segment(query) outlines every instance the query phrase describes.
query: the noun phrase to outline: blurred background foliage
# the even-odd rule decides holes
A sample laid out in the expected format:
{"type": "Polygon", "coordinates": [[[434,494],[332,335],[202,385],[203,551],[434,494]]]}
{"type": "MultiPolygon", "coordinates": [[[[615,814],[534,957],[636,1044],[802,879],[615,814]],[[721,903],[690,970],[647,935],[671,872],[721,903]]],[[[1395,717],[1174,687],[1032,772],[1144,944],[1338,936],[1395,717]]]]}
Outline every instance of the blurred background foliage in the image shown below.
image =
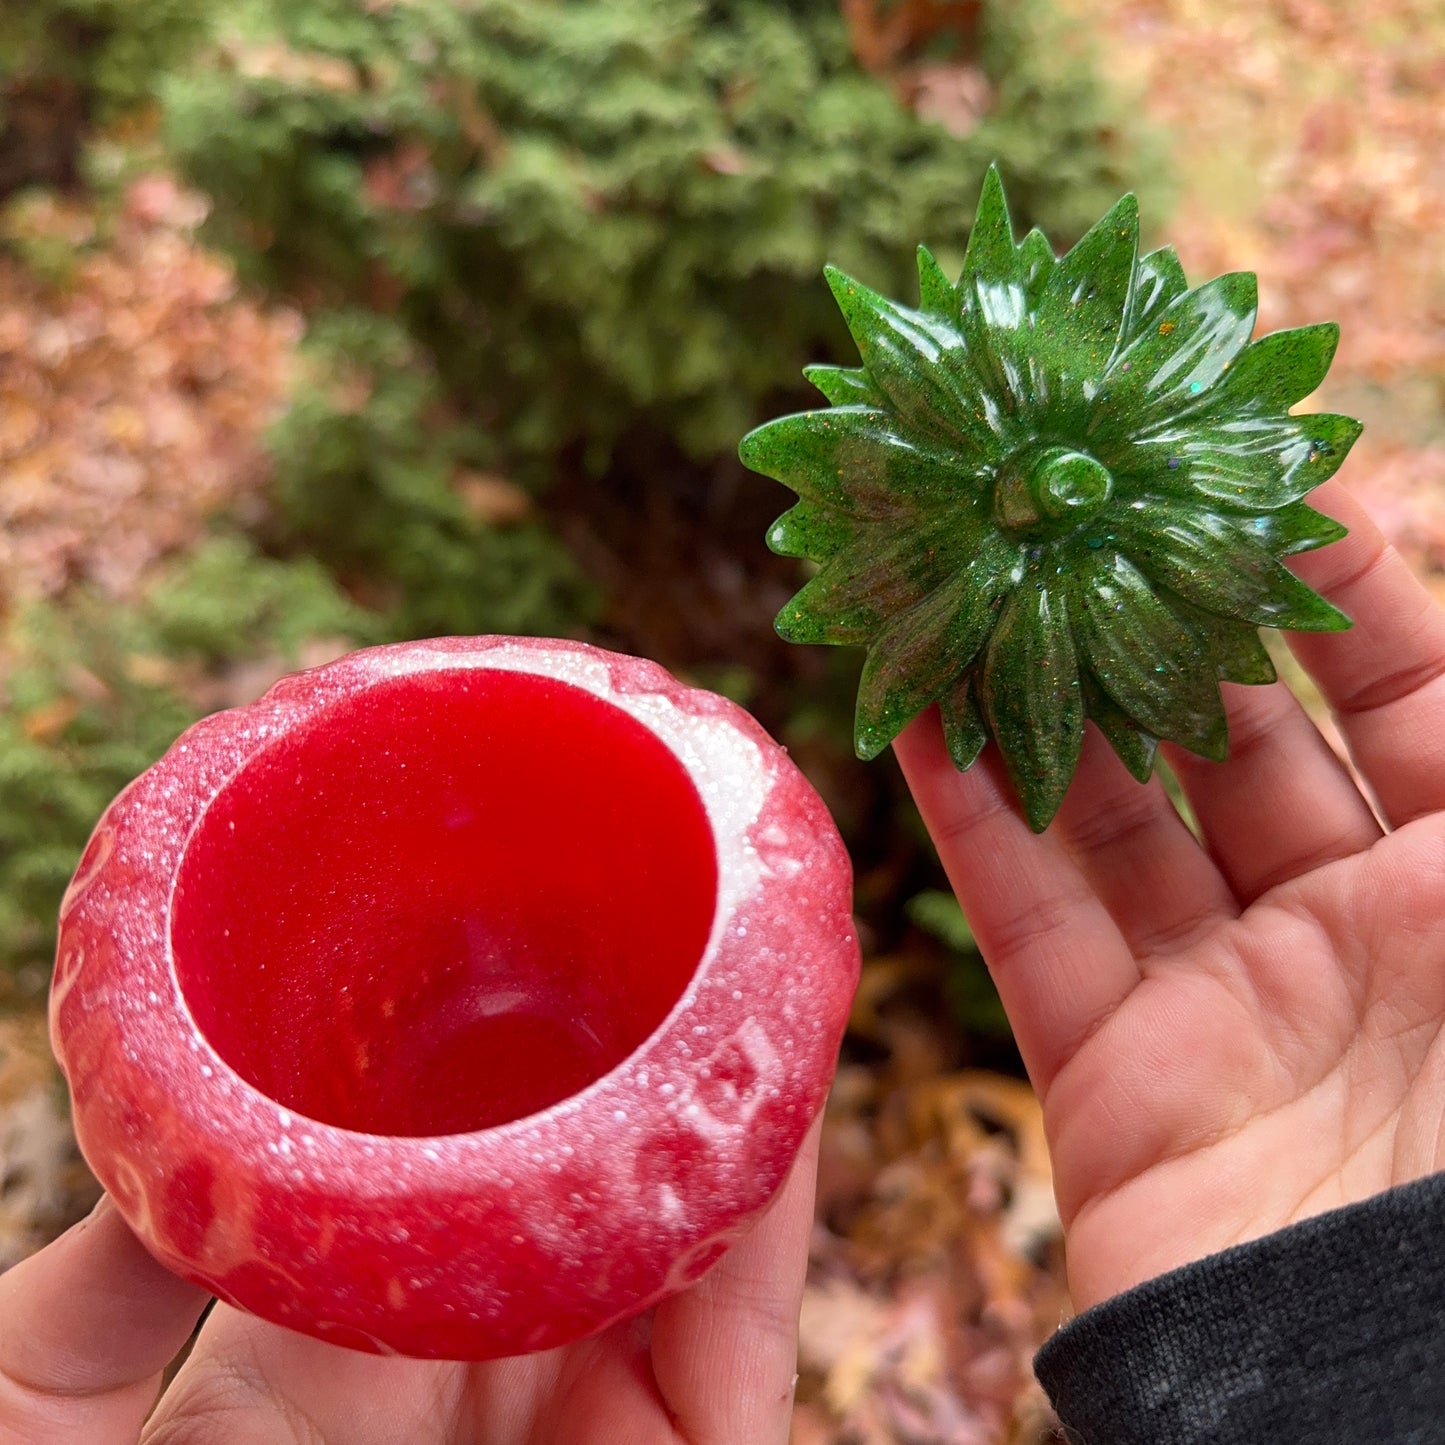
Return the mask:
{"type": "Polygon", "coordinates": [[[986,163],[1000,161],[1018,215],[1066,245],[1128,187],[1162,217],[1157,147],[1104,81],[1085,29],[1044,0],[234,0],[38,0],[0,11],[0,471],[5,573],[0,582],[0,958],[22,996],[44,987],[58,896],[107,799],[204,710],[249,699],[280,672],[366,642],[455,631],[572,635],[643,655],[742,701],[791,749],[833,807],[858,863],[860,915],[873,952],[913,951],[982,1054],[1007,1057],[1006,1026],[891,762],[864,768],[847,747],[857,657],[782,645],[770,619],[801,579],[761,539],[788,498],[736,462],[736,440],[763,417],[810,402],[801,367],[850,352],[820,269],[831,260],[890,294],[909,296],[917,241],[957,265],[986,163]]]}

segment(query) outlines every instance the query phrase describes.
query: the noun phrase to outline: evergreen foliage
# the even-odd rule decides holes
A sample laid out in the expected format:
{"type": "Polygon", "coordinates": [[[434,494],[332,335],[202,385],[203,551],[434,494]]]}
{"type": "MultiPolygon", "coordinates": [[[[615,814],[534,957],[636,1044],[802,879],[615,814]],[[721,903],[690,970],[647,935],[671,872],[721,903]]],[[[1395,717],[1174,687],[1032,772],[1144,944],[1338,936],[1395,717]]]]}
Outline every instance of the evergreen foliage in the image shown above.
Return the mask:
{"type": "Polygon", "coordinates": [[[492,452],[479,428],[452,408],[416,344],[393,319],[357,308],[323,315],[311,328],[306,347],[307,369],[289,410],[273,432],[277,545],[319,554],[387,613],[389,631],[396,637],[493,633],[548,635],[577,631],[595,612],[595,595],[565,551],[523,503],[499,522],[469,504],[457,484],[459,469],[483,465],[492,452]]]}
{"type": "Polygon", "coordinates": [[[977,63],[996,87],[996,102],[972,134],[960,138],[916,116],[854,61],[836,5],[780,7],[769,0],[615,0],[605,5],[550,0],[421,0],[365,8],[348,0],[247,0],[232,10],[214,63],[189,68],[166,91],[170,142],[192,180],[216,201],[212,236],[234,253],[246,276],[317,311],[360,305],[392,315],[429,357],[441,385],[511,465],[542,481],[560,449],[576,442],[600,472],[621,432],[645,419],[698,457],[728,454],[769,393],[797,388],[797,366],[843,339],[815,280],[828,260],[885,285],[903,283],[901,258],[917,238],[960,252],[984,165],[1001,157],[1029,219],[1075,234],[1119,192],[1131,155],[1119,138],[1128,131],[1051,9],[1037,0],[987,4],[977,63]]]}

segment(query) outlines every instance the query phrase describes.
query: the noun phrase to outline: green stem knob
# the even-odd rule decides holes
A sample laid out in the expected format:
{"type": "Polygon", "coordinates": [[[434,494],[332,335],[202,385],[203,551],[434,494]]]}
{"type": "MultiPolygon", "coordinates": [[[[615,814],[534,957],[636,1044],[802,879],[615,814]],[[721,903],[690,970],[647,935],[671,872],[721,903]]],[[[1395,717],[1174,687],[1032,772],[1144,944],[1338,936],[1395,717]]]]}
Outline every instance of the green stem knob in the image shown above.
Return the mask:
{"type": "Polygon", "coordinates": [[[1108,469],[1088,453],[1056,445],[1041,451],[1030,446],[1008,459],[998,473],[994,496],[995,516],[1002,529],[1017,537],[1056,534],[1094,515],[1110,498],[1114,485],[1108,469]]]}

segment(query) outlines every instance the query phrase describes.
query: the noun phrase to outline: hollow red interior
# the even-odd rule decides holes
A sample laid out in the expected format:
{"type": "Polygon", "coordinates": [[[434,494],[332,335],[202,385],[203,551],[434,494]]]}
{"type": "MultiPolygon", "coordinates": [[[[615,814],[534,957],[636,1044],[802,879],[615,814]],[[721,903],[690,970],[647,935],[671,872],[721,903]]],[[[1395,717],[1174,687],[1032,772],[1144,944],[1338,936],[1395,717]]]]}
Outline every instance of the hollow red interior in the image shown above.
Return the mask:
{"type": "Polygon", "coordinates": [[[659,738],[621,708],[576,686],[520,671],[460,669],[392,679],[358,692],[258,752],[216,797],[188,845],[177,879],[170,935],[178,983],[201,1032],[226,1062],[259,1090],[303,1116],[363,1132],[402,1135],[461,1133],[519,1118],[575,1093],[635,1050],[672,1010],[699,964],[714,919],[717,869],[711,825],[687,770],[659,738]]]}

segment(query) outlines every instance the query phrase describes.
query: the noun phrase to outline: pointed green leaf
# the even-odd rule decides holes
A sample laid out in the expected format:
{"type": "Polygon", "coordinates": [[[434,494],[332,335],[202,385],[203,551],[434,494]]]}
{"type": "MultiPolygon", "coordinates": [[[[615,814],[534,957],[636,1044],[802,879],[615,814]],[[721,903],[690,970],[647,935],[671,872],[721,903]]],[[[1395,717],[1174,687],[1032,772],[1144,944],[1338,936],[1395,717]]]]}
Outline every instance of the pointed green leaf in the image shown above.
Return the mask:
{"type": "Polygon", "coordinates": [[[1221,635],[1214,648],[1218,660],[1219,679],[1240,684],[1263,685],[1276,681],[1277,674],[1273,661],[1257,632],[1243,626],[1233,626],[1233,636],[1221,635]]]}
{"type": "Polygon", "coordinates": [[[1030,409],[1045,414],[1050,430],[1059,435],[1085,437],[1099,383],[1116,348],[1137,260],[1138,238],[1137,203],[1132,195],[1124,197],[1053,266],[1027,327],[1012,333],[1000,328],[994,341],[1006,390],[1030,409]]]}
{"type": "Polygon", "coordinates": [[[986,187],[958,286],[960,328],[972,371],[981,384],[980,413],[990,432],[980,440],[999,456],[1037,436],[1041,423],[1058,433],[1083,432],[1091,408],[1095,378],[1104,368],[1114,344],[1098,348],[1092,337],[1107,324],[1104,314],[1127,293],[1129,251],[1137,252],[1137,228],[1132,241],[1127,234],[1133,202],[1128,197],[1074,251],[1074,271],[1068,274],[1041,232],[1034,230],[1016,247],[1000,184],[995,173],[986,187]],[[1078,346],[1081,329],[1088,329],[1087,351],[1078,346]]]}
{"type": "Polygon", "coordinates": [[[1188,290],[1187,280],[1173,248],[1165,247],[1140,258],[1126,313],[1126,322],[1121,334],[1121,348],[1145,333],[1171,303],[1188,290]]]}
{"type": "Polygon", "coordinates": [[[1222,757],[1226,737],[1224,712],[1211,660],[1199,637],[1157,597],[1151,583],[1123,556],[1114,555],[1081,576],[1073,595],[1076,637],[1089,670],[1122,711],[1155,737],[1168,738],[1207,756],[1222,757]]]}
{"type": "Polygon", "coordinates": [[[898,530],[863,524],[854,540],[836,554],[780,611],[774,625],[784,640],[801,643],[852,644],[870,641],[890,619],[915,606],[930,592],[945,582],[956,569],[953,559],[963,539],[957,519],[946,516],[920,528],[898,530]]]}
{"type": "Polygon", "coordinates": [[[1152,773],[1158,749],[1158,739],[1143,731],[1138,724],[1113,702],[1089,673],[1085,670],[1081,676],[1086,715],[1093,720],[1131,774],[1139,782],[1146,782],[1152,773]]]}
{"type": "Polygon", "coordinates": [[[1212,634],[1211,649],[1217,661],[1219,679],[1240,684],[1263,685],[1276,681],[1277,674],[1273,661],[1257,631],[1245,624],[1236,624],[1217,618],[1219,625],[1212,634]]]}
{"type": "Polygon", "coordinates": [[[1230,365],[1221,387],[1228,405],[1258,411],[1283,412],[1314,392],[1324,379],[1335,354],[1340,337],[1337,323],[1322,323],[1316,325],[1270,333],[1250,343],[1230,365]]]}
{"type": "Polygon", "coordinates": [[[1148,492],[1203,506],[1216,503],[1232,511],[1250,512],[1281,507],[1298,500],[1325,478],[1319,475],[1321,457],[1307,418],[1231,414],[1228,420],[1171,421],[1170,425],[1107,454],[1116,478],[1124,480],[1133,493],[1148,492]]]}
{"type": "Polygon", "coordinates": [[[888,594],[876,600],[868,596],[866,581],[838,570],[836,558],[787,602],[774,619],[775,631],[786,641],[799,644],[866,645],[882,625],[892,606],[913,604],[923,595],[907,577],[887,577],[888,594]]]}
{"type": "Polygon", "coordinates": [[[804,501],[795,506],[778,519],[769,530],[766,541],[771,551],[786,556],[822,560],[834,555],[852,542],[859,534],[861,524],[859,520],[820,504],[804,501]]]}
{"type": "Polygon", "coordinates": [[[980,406],[989,426],[988,440],[995,446],[1010,446],[1027,436],[1027,427],[1018,420],[1030,394],[1040,391],[1030,375],[1032,329],[1024,256],[1013,240],[1012,227],[997,168],[989,168],[958,286],[961,333],[981,390],[980,406]]]}
{"type": "Polygon", "coordinates": [[[981,389],[969,366],[963,337],[940,316],[899,306],[831,266],[824,271],[868,372],[906,424],[949,445],[973,449],[988,440],[989,432],[974,421],[981,389]]]}
{"type": "Polygon", "coordinates": [[[834,406],[860,405],[873,409],[886,408],[887,398],[874,384],[864,368],[847,368],[829,365],[815,364],[804,368],[803,375],[834,406]]]}
{"type": "Polygon", "coordinates": [[[989,642],[984,665],[983,707],[989,728],[999,745],[1008,772],[1033,831],[1041,831],[1054,816],[1076,768],[1082,743],[1084,705],[1064,593],[1028,576],[1007,598],[989,642]]]}
{"type": "Polygon", "coordinates": [[[1310,444],[1310,453],[1302,470],[1308,476],[1311,489],[1320,485],[1336,473],[1363,431],[1363,424],[1354,418],[1338,414],[1322,413],[1305,413],[1296,418],[1310,444]]]}
{"type": "Polygon", "coordinates": [[[801,496],[852,515],[901,518],[913,515],[919,502],[959,492],[967,499],[978,490],[973,472],[962,469],[963,460],[957,452],[921,437],[901,433],[894,417],[887,412],[863,407],[835,407],[781,417],[750,432],[740,444],[739,455],[746,466],[789,486],[801,496]]]}
{"type": "Polygon", "coordinates": [[[1174,299],[1151,325],[1117,354],[1105,380],[1093,425],[1105,435],[1116,436],[1150,430],[1212,387],[1249,340],[1257,309],[1256,280],[1252,273],[1231,273],[1174,299]]]}
{"type": "Polygon", "coordinates": [[[1037,228],[1033,228],[1019,245],[1019,259],[1023,270],[1025,291],[1030,298],[1040,297],[1058,261],[1047,237],[1037,228]]]}
{"type": "Polygon", "coordinates": [[[965,254],[960,291],[968,287],[1022,284],[1024,276],[1018,250],[1014,243],[1012,225],[1000,173],[996,166],[990,166],[986,174],[965,254]]]}
{"type": "Polygon", "coordinates": [[[1255,626],[1206,612],[1166,589],[1160,589],[1161,598],[1202,638],[1214,663],[1219,679],[1244,684],[1269,684],[1277,678],[1275,668],[1255,626]]]}
{"type": "Polygon", "coordinates": [[[1227,419],[1176,419],[1146,435],[1116,446],[1100,448],[1106,466],[1133,491],[1216,503],[1232,511],[1252,513],[1296,502],[1335,473],[1361,431],[1360,424],[1351,418],[1327,414],[1273,416],[1230,412],[1227,419]]]}
{"type": "Polygon", "coordinates": [[[949,282],[932,253],[921,244],[917,249],[917,260],[920,288],[920,309],[940,315],[951,322],[956,323],[958,312],[958,297],[953,284],[949,282]]]}
{"type": "Polygon", "coordinates": [[[939,702],[946,748],[955,767],[960,771],[966,771],[976,760],[990,736],[978,702],[975,670],[971,669],[939,702]]]}
{"type": "Polygon", "coordinates": [[[1100,376],[1111,357],[1123,326],[1138,257],[1138,211],[1136,198],[1131,194],[1123,196],[1058,262],[1050,276],[1040,304],[1038,347],[1069,357],[1069,370],[1077,376],[1100,376]]]}
{"type": "Polygon", "coordinates": [[[1003,576],[991,575],[985,557],[888,624],[870,649],[862,673],[857,702],[855,744],[858,755],[866,760],[878,755],[916,714],[938,698],[974,659],[993,625],[995,614],[994,601],[1007,583],[1003,576]]]}
{"type": "Polygon", "coordinates": [[[1218,514],[1196,511],[1177,504],[1150,501],[1147,509],[1124,508],[1113,524],[1120,546],[1141,571],[1207,611],[1259,625],[1308,631],[1334,631],[1349,627],[1349,619],[1289,572],[1275,557],[1218,514]]]}
{"type": "Polygon", "coordinates": [[[1308,456],[1311,449],[1291,420],[1272,417],[1253,417],[1210,425],[1173,424],[1107,455],[1112,472],[1133,494],[1150,493],[1201,506],[1220,504],[1243,511],[1282,506],[1301,497],[1312,484],[1297,478],[1298,467],[1308,456]]]}
{"type": "Polygon", "coordinates": [[[879,624],[876,608],[863,613],[861,609],[848,610],[836,604],[832,596],[812,590],[819,580],[815,576],[774,617],[774,628],[780,638],[789,643],[803,644],[863,646],[868,643],[879,624]]]}
{"type": "Polygon", "coordinates": [[[1300,502],[1250,520],[1248,533],[1277,556],[1282,557],[1313,550],[1347,536],[1347,529],[1344,525],[1300,502]]]}

